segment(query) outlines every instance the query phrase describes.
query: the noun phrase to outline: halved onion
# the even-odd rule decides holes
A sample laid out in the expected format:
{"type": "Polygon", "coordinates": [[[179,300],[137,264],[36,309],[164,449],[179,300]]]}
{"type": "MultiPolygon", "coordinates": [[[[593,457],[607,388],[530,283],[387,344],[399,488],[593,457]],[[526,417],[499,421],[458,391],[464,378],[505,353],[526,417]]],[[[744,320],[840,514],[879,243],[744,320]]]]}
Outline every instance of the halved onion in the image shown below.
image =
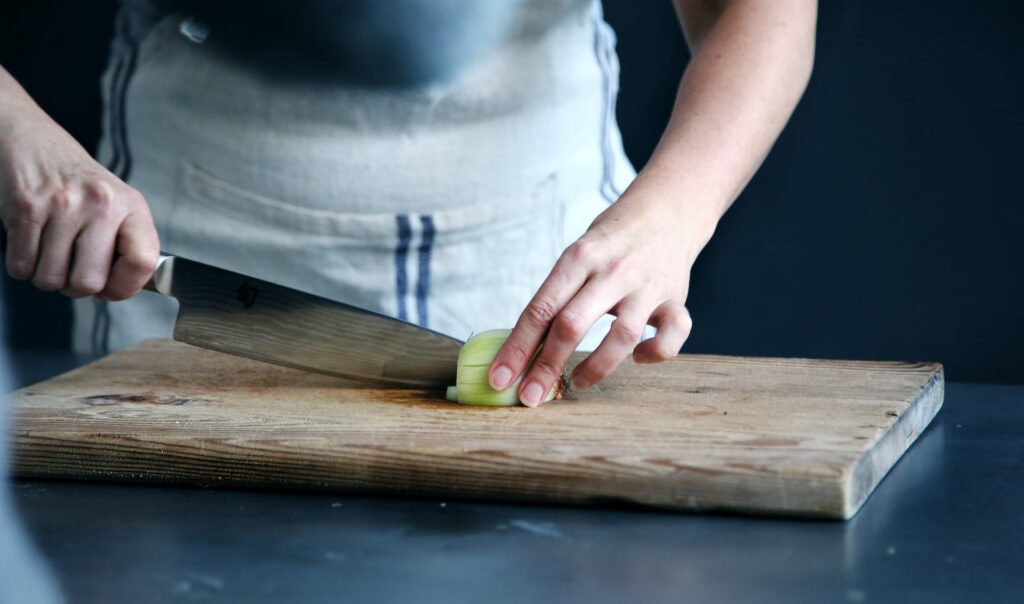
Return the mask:
{"type": "MultiPolygon", "coordinates": [[[[482,332],[471,337],[461,348],[458,358],[456,385],[448,388],[446,392],[446,398],[460,404],[486,406],[511,406],[519,404],[518,389],[522,376],[518,378],[506,389],[502,391],[495,390],[489,385],[487,377],[490,366],[499,350],[511,333],[511,329],[495,329],[482,332]]],[[[560,379],[543,400],[550,401],[559,396],[562,384],[560,379]]]]}

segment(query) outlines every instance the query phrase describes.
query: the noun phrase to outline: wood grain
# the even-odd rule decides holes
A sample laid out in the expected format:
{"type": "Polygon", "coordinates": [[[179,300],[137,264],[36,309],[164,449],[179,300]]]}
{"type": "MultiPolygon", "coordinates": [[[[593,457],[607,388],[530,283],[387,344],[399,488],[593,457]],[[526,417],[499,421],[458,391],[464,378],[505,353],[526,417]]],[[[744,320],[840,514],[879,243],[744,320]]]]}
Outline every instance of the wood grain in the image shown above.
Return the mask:
{"type": "Polygon", "coordinates": [[[326,489],[582,503],[619,501],[683,510],[849,518],[940,409],[943,396],[942,366],[928,363],[865,362],[685,355],[658,365],[626,364],[602,384],[535,409],[465,407],[443,400],[444,391],[387,389],[247,360],[170,341],[154,339],[10,395],[16,425],[14,469],[18,476],[326,489]]]}

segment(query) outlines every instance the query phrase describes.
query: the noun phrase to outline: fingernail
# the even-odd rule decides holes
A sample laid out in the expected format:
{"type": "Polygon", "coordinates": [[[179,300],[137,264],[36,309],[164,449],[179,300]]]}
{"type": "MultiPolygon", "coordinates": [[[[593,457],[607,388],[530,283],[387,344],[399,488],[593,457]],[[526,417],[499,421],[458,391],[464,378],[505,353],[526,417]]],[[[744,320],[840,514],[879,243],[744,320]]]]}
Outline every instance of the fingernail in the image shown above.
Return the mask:
{"type": "Polygon", "coordinates": [[[509,386],[513,378],[512,370],[506,365],[500,365],[493,372],[490,380],[492,388],[499,391],[504,390],[509,386]]]}
{"type": "Polygon", "coordinates": [[[645,354],[639,353],[634,353],[633,359],[636,364],[645,364],[649,361],[645,354]]]}
{"type": "Polygon", "coordinates": [[[522,403],[530,407],[535,407],[539,405],[543,397],[544,391],[543,387],[537,381],[531,381],[521,392],[520,399],[522,403]]]}

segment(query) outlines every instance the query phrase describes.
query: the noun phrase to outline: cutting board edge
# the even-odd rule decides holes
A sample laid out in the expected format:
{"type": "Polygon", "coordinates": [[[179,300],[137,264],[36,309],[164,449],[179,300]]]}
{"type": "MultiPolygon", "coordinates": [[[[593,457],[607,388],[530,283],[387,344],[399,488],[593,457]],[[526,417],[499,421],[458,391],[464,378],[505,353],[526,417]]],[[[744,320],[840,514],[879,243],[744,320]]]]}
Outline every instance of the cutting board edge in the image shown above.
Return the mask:
{"type": "MultiPolygon", "coordinates": [[[[428,452],[400,447],[343,447],[312,459],[294,460],[251,458],[240,464],[229,452],[231,444],[203,439],[140,440],[132,435],[96,434],[90,447],[75,446],[75,434],[18,429],[14,444],[12,469],[16,477],[33,479],[96,480],[115,482],[189,485],[207,487],[293,489],[358,493],[397,494],[491,500],[579,504],[623,505],[678,512],[759,514],[783,517],[807,517],[843,520],[844,483],[842,475],[816,474],[764,476],[763,480],[732,483],[723,488],[713,488],[717,481],[696,488],[693,478],[683,483],[669,475],[638,486],[635,475],[617,474],[604,481],[593,475],[553,486],[545,476],[545,469],[536,463],[514,468],[500,461],[489,468],[487,481],[471,481],[472,470],[464,463],[468,456],[447,449],[428,452]],[[812,481],[816,486],[813,506],[807,497],[793,497],[812,481]],[[520,484],[519,492],[506,488],[512,482],[520,484]],[[391,481],[379,480],[388,468],[391,481]],[[389,462],[397,457],[406,461],[397,465],[389,462]],[[792,507],[793,501],[803,501],[803,505],[792,507]],[[761,504],[749,505],[753,497],[761,504]]],[[[696,465],[691,469],[698,477],[710,470],[696,465]]],[[[472,457],[492,457],[482,450],[472,457]]],[[[606,463],[616,464],[621,460],[607,458],[606,463]]],[[[581,460],[568,460],[578,466],[581,460]]]]}
{"type": "MultiPolygon", "coordinates": [[[[831,494],[823,498],[823,505],[812,507],[803,506],[790,508],[778,502],[774,505],[754,506],[727,499],[705,499],[697,504],[684,503],[681,498],[639,498],[621,493],[569,493],[546,494],[487,489],[453,491],[449,488],[433,488],[409,482],[406,487],[393,487],[382,484],[359,484],[330,481],[283,480],[277,475],[249,478],[232,476],[230,471],[220,472],[220,476],[176,475],[171,467],[136,469],[121,465],[108,465],[101,471],[102,464],[86,464],[79,467],[69,464],[66,471],[58,471],[34,465],[23,456],[17,456],[11,468],[13,478],[26,480],[63,480],[132,485],[142,484],[207,488],[249,489],[324,492],[357,495],[406,496],[456,499],[470,501],[514,502],[534,504],[575,506],[580,505],[658,510],[674,513],[725,514],[844,521],[841,484],[837,481],[830,489],[831,494]]],[[[77,455],[75,462],[82,462],[83,458],[77,455]]]]}
{"type": "Polygon", "coordinates": [[[331,493],[350,496],[415,497],[453,501],[507,503],[569,507],[602,507],[612,509],[634,509],[640,511],[658,511],[666,513],[779,518],[841,522],[845,521],[840,504],[815,509],[807,508],[760,507],[724,504],[701,505],[696,507],[639,501],[624,497],[598,495],[573,498],[558,497],[540,498],[534,495],[523,495],[512,493],[455,493],[450,491],[414,488],[352,487],[281,482],[277,484],[239,480],[205,480],[170,478],[148,475],[144,476],[115,472],[98,472],[70,474],[24,471],[12,466],[12,477],[19,480],[49,480],[131,486],[147,485],[173,487],[251,490],[285,492],[331,493]]]}
{"type": "Polygon", "coordinates": [[[928,363],[935,367],[934,372],[915,398],[891,425],[854,465],[846,478],[843,518],[847,520],[855,516],[867,501],[874,490],[931,423],[942,407],[945,389],[944,368],[941,363],[928,363]],[[914,430],[913,425],[923,426],[921,430],[914,430]]]}

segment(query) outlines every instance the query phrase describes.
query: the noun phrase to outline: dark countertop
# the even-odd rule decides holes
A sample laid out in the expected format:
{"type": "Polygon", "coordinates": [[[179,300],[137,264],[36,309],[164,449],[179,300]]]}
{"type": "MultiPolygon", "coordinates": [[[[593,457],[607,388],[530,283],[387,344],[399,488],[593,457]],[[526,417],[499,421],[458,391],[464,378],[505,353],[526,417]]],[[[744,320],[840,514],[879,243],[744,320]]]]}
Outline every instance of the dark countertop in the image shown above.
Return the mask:
{"type": "MultiPolygon", "coordinates": [[[[377,497],[326,493],[214,489],[43,481],[15,481],[12,489],[27,528],[52,566],[71,602],[503,602],[507,601],[612,602],[1020,602],[1024,590],[1024,387],[948,383],[945,403],[937,418],[879,486],[856,517],[846,522],[681,514],[639,509],[566,507],[441,499],[377,497]]],[[[21,354],[13,358],[19,384],[27,384],[52,375],[78,362],[66,356],[21,354]]]]}

